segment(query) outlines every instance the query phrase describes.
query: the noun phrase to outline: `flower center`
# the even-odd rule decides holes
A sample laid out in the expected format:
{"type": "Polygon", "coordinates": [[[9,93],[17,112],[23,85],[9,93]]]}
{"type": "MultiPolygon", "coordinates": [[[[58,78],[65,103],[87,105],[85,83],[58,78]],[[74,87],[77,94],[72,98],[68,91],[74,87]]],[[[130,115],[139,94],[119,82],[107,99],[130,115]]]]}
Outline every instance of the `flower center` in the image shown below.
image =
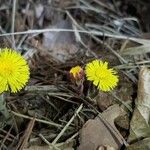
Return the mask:
{"type": "Polygon", "coordinates": [[[6,64],[8,65],[4,64],[2,65],[0,65],[0,75],[4,77],[8,77],[8,76],[12,75],[14,69],[13,68],[11,64],[6,64]]]}
{"type": "Polygon", "coordinates": [[[104,70],[98,69],[97,71],[96,69],[95,75],[100,79],[102,79],[106,77],[107,71],[108,70],[104,70]]]}

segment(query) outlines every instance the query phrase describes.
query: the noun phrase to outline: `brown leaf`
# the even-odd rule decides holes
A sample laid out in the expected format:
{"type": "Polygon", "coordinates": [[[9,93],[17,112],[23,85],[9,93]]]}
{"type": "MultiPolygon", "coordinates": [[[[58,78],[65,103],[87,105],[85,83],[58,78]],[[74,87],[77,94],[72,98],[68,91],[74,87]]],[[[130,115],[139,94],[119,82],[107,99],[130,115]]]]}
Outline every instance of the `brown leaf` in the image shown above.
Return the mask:
{"type": "MultiPolygon", "coordinates": [[[[118,149],[122,146],[123,142],[120,138],[115,135],[114,134],[110,128],[98,117],[94,118],[96,119],[91,119],[86,122],[81,131],[80,138],[80,145],[78,149],[79,150],[95,150],[101,146],[102,146],[106,145],[115,148],[113,149],[118,149]]],[[[125,112],[118,106],[120,105],[114,105],[110,107],[108,109],[102,113],[103,118],[105,118],[110,125],[114,128],[116,129],[115,125],[114,124],[114,119],[123,114],[125,112]]]]}
{"type": "Polygon", "coordinates": [[[139,75],[138,89],[138,93],[136,105],[132,118],[130,125],[130,134],[128,139],[130,142],[139,138],[148,137],[150,134],[150,126],[149,122],[150,112],[150,83],[150,70],[145,67],[141,69],[139,75]]]}

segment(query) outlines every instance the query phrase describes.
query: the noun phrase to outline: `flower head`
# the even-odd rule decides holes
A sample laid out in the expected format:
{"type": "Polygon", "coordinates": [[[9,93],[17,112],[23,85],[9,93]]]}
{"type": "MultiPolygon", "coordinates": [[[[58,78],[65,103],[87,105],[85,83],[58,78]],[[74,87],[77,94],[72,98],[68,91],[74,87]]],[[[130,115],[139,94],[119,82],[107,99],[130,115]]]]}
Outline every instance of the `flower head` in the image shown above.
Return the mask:
{"type": "Polygon", "coordinates": [[[70,73],[71,77],[76,80],[78,80],[82,79],[84,75],[84,71],[83,70],[80,66],[76,66],[76,67],[71,68],[70,73]]]}
{"type": "Polygon", "coordinates": [[[5,49],[0,49],[0,93],[1,93],[5,91],[9,91],[9,90],[13,93],[15,93],[23,88],[27,82],[28,82],[30,73],[29,68],[26,61],[20,54],[13,50],[12,49],[4,48],[5,49]]]}
{"type": "Polygon", "coordinates": [[[95,86],[97,86],[98,89],[107,92],[105,91],[109,91],[111,90],[115,87],[117,86],[119,80],[117,75],[116,74],[117,72],[113,69],[108,69],[108,62],[103,62],[99,60],[95,60],[91,62],[86,65],[85,71],[87,78],[87,80],[92,81],[95,86]]]}

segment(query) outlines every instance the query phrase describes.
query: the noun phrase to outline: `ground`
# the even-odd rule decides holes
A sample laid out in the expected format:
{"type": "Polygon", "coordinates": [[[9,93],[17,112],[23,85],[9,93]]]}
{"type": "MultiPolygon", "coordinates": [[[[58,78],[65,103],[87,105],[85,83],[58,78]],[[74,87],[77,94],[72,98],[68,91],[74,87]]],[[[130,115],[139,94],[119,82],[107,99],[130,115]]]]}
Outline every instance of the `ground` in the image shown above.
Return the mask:
{"type": "Polygon", "coordinates": [[[146,150],[150,149],[150,135],[149,118],[147,117],[150,113],[150,104],[148,100],[150,91],[149,83],[150,79],[150,73],[149,69],[150,63],[149,59],[150,45],[149,35],[150,27],[149,15],[150,7],[148,0],[104,0],[80,0],[76,1],[62,0],[46,0],[42,1],[38,0],[7,1],[3,0],[0,4],[0,48],[10,48],[15,50],[25,58],[30,68],[30,79],[26,86],[20,91],[16,93],[7,92],[3,93],[5,103],[1,104],[0,131],[0,149],[29,150],[39,149],[44,150],[51,149],[74,150],[72,149],[87,150],[105,149],[109,150],[124,149],[130,150],[140,148],[140,150],[146,150]],[[79,66],[85,70],[86,64],[96,59],[107,61],[110,67],[116,70],[119,78],[119,82],[116,88],[109,92],[104,92],[97,89],[91,82],[87,80],[85,73],[82,81],[76,82],[71,76],[69,72],[72,67],[79,66]],[[6,106],[7,110],[11,116],[7,119],[2,106],[6,106]]]}

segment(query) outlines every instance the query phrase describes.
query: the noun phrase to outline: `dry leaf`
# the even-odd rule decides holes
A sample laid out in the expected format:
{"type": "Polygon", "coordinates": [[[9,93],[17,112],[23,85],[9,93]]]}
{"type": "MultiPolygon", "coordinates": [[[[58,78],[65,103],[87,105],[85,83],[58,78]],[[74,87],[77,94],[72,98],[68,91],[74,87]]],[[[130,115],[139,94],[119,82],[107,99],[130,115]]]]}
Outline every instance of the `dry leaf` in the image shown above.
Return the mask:
{"type": "MultiPolygon", "coordinates": [[[[142,44],[142,45],[134,47],[127,48],[123,50],[121,54],[124,55],[136,55],[148,53],[150,52],[150,40],[140,40],[140,44],[142,44]]],[[[137,42],[139,42],[138,40],[137,42]]]]}
{"type": "MultiPolygon", "coordinates": [[[[79,150],[95,150],[101,146],[108,145],[106,146],[112,147],[117,150],[118,149],[122,146],[123,142],[121,139],[117,138],[116,137],[111,131],[99,117],[96,117],[96,118],[92,120],[93,119],[88,120],[83,127],[81,131],[80,138],[80,145],[78,149],[79,150]]],[[[102,116],[110,123],[112,127],[116,129],[115,125],[114,124],[114,120],[119,116],[124,114],[124,111],[118,106],[120,105],[114,105],[110,107],[107,110],[102,113],[102,116]]]]}
{"type": "MultiPolygon", "coordinates": [[[[73,33],[69,32],[47,32],[43,34],[43,47],[46,49],[43,49],[43,53],[49,54],[50,55],[57,60],[61,62],[64,62],[69,59],[77,52],[77,48],[75,44],[74,37],[73,33]]],[[[52,27],[53,28],[71,29],[72,29],[71,24],[68,20],[60,20],[57,24],[52,27]]]]}
{"type": "Polygon", "coordinates": [[[150,138],[146,138],[142,140],[138,142],[136,142],[135,144],[131,144],[128,148],[127,146],[127,150],[150,150],[150,138]]]}
{"type": "Polygon", "coordinates": [[[149,122],[150,114],[150,70],[144,67],[144,68],[141,69],[139,75],[138,92],[137,100],[135,109],[133,115],[130,125],[130,134],[128,140],[131,141],[136,140],[136,139],[150,136],[150,126],[149,122]]]}

